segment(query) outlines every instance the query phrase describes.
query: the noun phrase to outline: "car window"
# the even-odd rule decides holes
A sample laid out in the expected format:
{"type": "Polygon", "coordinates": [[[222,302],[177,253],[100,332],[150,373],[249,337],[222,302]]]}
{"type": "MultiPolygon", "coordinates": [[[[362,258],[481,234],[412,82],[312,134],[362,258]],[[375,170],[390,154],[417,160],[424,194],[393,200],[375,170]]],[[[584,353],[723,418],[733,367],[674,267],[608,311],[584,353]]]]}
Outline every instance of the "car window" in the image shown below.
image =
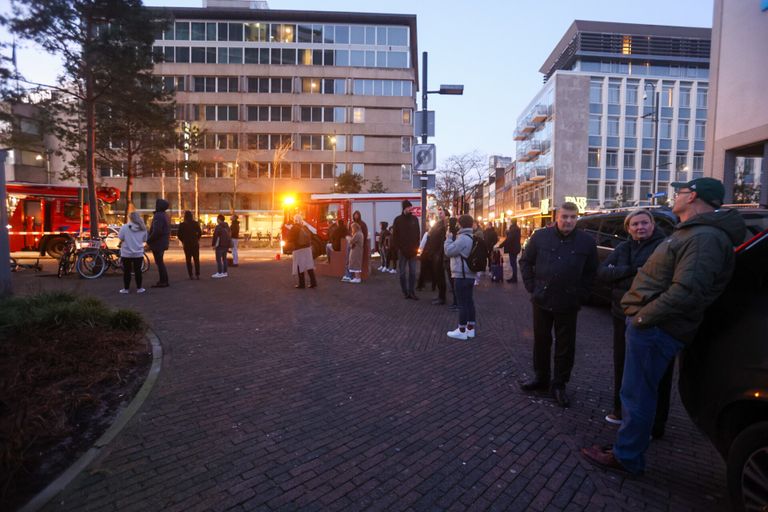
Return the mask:
{"type": "Polygon", "coordinates": [[[617,215],[615,216],[608,216],[603,219],[600,228],[600,236],[598,240],[598,245],[607,247],[614,248],[622,242],[627,240],[628,236],[623,226],[625,215],[617,215]]]}
{"type": "Polygon", "coordinates": [[[768,211],[762,212],[750,212],[742,211],[741,214],[745,222],[748,232],[745,241],[749,239],[768,228],[768,211]]]}
{"type": "Polygon", "coordinates": [[[583,217],[578,220],[577,225],[578,228],[583,230],[587,234],[594,238],[597,243],[599,238],[599,234],[600,218],[587,217],[583,217]]]}

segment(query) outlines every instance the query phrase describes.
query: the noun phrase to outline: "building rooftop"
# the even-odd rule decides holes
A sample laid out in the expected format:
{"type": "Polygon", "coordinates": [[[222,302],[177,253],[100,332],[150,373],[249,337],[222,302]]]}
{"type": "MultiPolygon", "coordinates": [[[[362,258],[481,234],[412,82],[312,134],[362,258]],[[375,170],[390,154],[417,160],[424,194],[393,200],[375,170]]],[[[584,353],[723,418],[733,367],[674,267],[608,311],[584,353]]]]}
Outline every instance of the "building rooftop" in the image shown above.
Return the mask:
{"type": "Polygon", "coordinates": [[[575,61],[581,58],[609,58],[634,61],[670,62],[705,64],[709,62],[711,35],[711,28],[636,24],[595,21],[575,20],[558,43],[540,69],[545,76],[545,81],[557,70],[570,68],[575,61]]]}

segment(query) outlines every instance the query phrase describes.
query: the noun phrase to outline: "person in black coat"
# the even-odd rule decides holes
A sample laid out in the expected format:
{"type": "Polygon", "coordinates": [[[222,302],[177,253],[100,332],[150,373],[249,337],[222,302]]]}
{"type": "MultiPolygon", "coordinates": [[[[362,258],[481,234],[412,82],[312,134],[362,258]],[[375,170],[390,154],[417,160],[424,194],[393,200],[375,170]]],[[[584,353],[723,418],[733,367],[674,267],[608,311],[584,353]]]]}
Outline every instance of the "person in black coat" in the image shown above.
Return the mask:
{"type": "Polygon", "coordinates": [[[156,288],[168,287],[169,283],[167,269],[164,263],[164,252],[169,248],[170,230],[170,223],[166,212],[169,207],[169,202],[159,197],[156,201],[156,206],[149,233],[147,243],[151,250],[159,273],[159,281],[151,287],[156,288]]]}
{"type": "Polygon", "coordinates": [[[420,240],[420,232],[419,221],[411,212],[412,203],[405,199],[402,203],[402,214],[396,217],[393,223],[391,247],[399,253],[398,267],[401,289],[406,299],[418,300],[414,290],[416,283],[416,274],[417,256],[420,240]]]}
{"type": "Polygon", "coordinates": [[[504,253],[508,255],[509,262],[512,272],[512,277],[506,280],[507,282],[514,283],[518,282],[518,256],[521,250],[521,231],[517,224],[517,220],[513,219],[508,229],[503,245],[504,253]]]}
{"type": "Polygon", "coordinates": [[[185,256],[188,274],[190,279],[200,279],[199,243],[202,233],[199,222],[195,221],[191,211],[188,210],[184,212],[184,221],[179,225],[178,232],[178,237],[182,244],[185,256]],[[192,262],[194,259],[194,268],[195,272],[193,278],[193,269],[192,262]]]}
{"type": "Polygon", "coordinates": [[[484,231],[484,235],[483,237],[488,251],[487,255],[488,267],[490,271],[491,257],[494,249],[499,239],[498,234],[496,231],[495,226],[490,222],[488,226],[484,231]]]}
{"type": "Polygon", "coordinates": [[[550,365],[553,327],[555,334],[554,371],[551,386],[552,395],[561,407],[568,407],[570,403],[565,391],[565,385],[569,380],[575,356],[575,341],[577,314],[581,304],[588,299],[598,265],[597,249],[594,239],[576,228],[578,208],[574,203],[565,202],[558,211],[555,225],[535,231],[531,236],[520,260],[521,271],[526,290],[530,293],[533,306],[533,319],[534,341],[533,361],[535,377],[520,384],[523,391],[541,390],[550,387],[550,365]]]}
{"type": "MultiPolygon", "coordinates": [[[[620,395],[626,349],[625,330],[625,316],[621,306],[621,298],[628,291],[639,268],[643,266],[655,249],[665,238],[664,234],[655,229],[655,223],[650,212],[645,209],[636,209],[629,213],[624,221],[624,227],[631,238],[619,244],[600,266],[597,273],[598,279],[612,284],[612,297],[611,310],[613,318],[614,393],[613,400],[613,411],[604,418],[610,423],[622,424],[622,416],[620,395]]],[[[656,413],[651,435],[657,439],[663,437],[666,422],[669,412],[673,370],[675,365],[671,363],[660,383],[656,413]]]]}
{"type": "Polygon", "coordinates": [[[433,284],[438,290],[438,297],[431,302],[435,305],[443,305],[446,301],[446,285],[444,259],[445,259],[444,246],[448,224],[448,217],[450,216],[442,206],[437,208],[438,217],[437,221],[429,231],[428,238],[422,258],[428,257],[431,268],[431,277],[433,284]]]}

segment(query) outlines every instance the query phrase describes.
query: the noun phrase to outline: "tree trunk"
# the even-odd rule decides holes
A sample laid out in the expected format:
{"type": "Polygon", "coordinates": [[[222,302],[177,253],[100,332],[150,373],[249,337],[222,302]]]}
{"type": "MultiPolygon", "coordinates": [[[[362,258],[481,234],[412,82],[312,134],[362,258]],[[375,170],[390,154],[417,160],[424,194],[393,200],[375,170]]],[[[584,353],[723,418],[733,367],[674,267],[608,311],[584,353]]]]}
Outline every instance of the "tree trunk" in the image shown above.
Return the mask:
{"type": "Polygon", "coordinates": [[[86,177],[88,188],[88,199],[90,223],[89,222],[91,237],[93,238],[99,235],[98,225],[99,227],[97,198],[95,184],[95,113],[94,82],[93,71],[90,64],[89,48],[93,30],[93,21],[89,16],[86,20],[86,32],[88,40],[84,48],[85,56],[85,98],[84,102],[86,119],[86,177]]]}
{"type": "Polygon", "coordinates": [[[133,166],[130,157],[129,158],[127,168],[126,180],[125,195],[126,202],[124,214],[124,222],[128,223],[129,215],[131,210],[132,202],[133,183],[134,177],[133,166]]]}

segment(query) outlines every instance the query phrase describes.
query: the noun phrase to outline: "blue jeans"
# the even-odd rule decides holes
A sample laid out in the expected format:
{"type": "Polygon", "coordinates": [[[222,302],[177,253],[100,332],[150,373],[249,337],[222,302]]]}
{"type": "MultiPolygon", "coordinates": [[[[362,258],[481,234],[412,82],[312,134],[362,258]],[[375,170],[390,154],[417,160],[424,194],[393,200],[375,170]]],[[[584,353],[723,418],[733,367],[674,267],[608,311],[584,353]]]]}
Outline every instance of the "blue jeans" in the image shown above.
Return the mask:
{"type": "Polygon", "coordinates": [[[475,309],[473,297],[474,287],[474,278],[455,278],[455,293],[457,298],[459,309],[459,326],[466,326],[468,322],[475,323],[476,318],[475,313],[475,309]]]}
{"type": "Polygon", "coordinates": [[[623,422],[613,448],[614,455],[630,473],[642,473],[645,468],[644,454],[649,445],[657,404],[659,384],[668,367],[683,346],[681,342],[657,327],[639,329],[631,325],[628,317],[627,322],[626,338],[627,344],[623,378],[621,386],[622,418],[623,422]]]}
{"type": "Polygon", "coordinates": [[[416,272],[417,258],[415,257],[409,258],[401,253],[399,257],[398,266],[399,278],[402,292],[405,294],[414,294],[414,290],[416,281],[416,272]],[[406,268],[407,270],[407,275],[408,279],[406,282],[406,268]]]}
{"type": "Polygon", "coordinates": [[[225,248],[215,247],[215,255],[218,273],[227,273],[227,254],[228,250],[225,248]]]}

